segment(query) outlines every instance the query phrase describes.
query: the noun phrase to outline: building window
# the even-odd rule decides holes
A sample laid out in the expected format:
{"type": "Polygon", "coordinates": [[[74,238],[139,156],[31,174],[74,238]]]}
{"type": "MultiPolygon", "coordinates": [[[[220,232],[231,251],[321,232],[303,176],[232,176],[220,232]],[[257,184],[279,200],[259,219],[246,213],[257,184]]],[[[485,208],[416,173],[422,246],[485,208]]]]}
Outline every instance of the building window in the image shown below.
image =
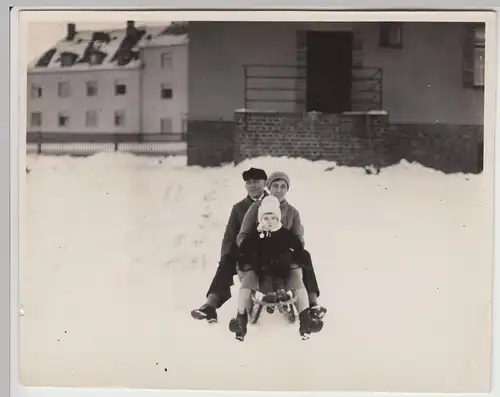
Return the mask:
{"type": "Polygon", "coordinates": [[[482,28],[478,27],[474,29],[474,37],[473,60],[473,76],[474,74],[473,82],[475,87],[484,87],[485,69],[485,32],[484,27],[482,28]]]}
{"type": "Polygon", "coordinates": [[[170,83],[163,83],[161,86],[161,98],[164,99],[172,99],[173,95],[173,91],[170,83]]]}
{"type": "Polygon", "coordinates": [[[60,112],[58,115],[58,126],[61,127],[68,127],[69,125],[69,116],[68,114],[64,112],[60,112]]]}
{"type": "Polygon", "coordinates": [[[116,110],[114,113],[114,125],[117,126],[124,126],[125,124],[125,111],[121,110],[116,110]]]}
{"type": "Polygon", "coordinates": [[[380,47],[398,48],[402,47],[403,23],[399,22],[384,22],[379,24],[379,29],[380,47]]]}
{"type": "Polygon", "coordinates": [[[125,95],[127,91],[127,85],[122,82],[115,82],[115,95],[117,96],[121,95],[125,95]]]}
{"type": "Polygon", "coordinates": [[[70,85],[68,81],[61,81],[59,82],[58,83],[58,96],[61,97],[69,97],[71,93],[70,90],[70,85]]]}
{"type": "Polygon", "coordinates": [[[36,85],[32,85],[31,88],[31,97],[34,98],[41,98],[42,96],[43,91],[41,86],[36,85]]]}
{"type": "Polygon", "coordinates": [[[35,127],[41,127],[42,123],[42,116],[41,112],[32,112],[30,115],[30,126],[35,127]]]}
{"type": "Polygon", "coordinates": [[[466,27],[466,31],[464,43],[463,62],[464,68],[463,70],[464,86],[472,88],[484,88],[485,70],[485,28],[484,24],[468,24],[466,27]]]}
{"type": "Polygon", "coordinates": [[[98,85],[97,81],[90,81],[86,83],[86,94],[88,97],[97,96],[98,92],[98,85]]]}
{"type": "Polygon", "coordinates": [[[87,127],[96,127],[97,125],[97,111],[93,110],[87,110],[86,112],[86,116],[85,123],[87,127]]]}
{"type": "Polygon", "coordinates": [[[172,119],[170,118],[162,118],[161,117],[160,122],[161,133],[171,133],[173,132],[172,119]]]}
{"type": "Polygon", "coordinates": [[[90,56],[89,61],[91,65],[101,65],[106,55],[101,52],[97,51],[93,52],[92,52],[90,56]]]}
{"type": "Polygon", "coordinates": [[[74,62],[75,62],[78,56],[76,54],[68,53],[65,53],[61,54],[61,61],[60,59],[61,66],[65,67],[72,66],[74,62]]]}
{"type": "Polygon", "coordinates": [[[161,68],[164,69],[173,69],[173,59],[171,53],[162,53],[161,56],[161,68]]]}

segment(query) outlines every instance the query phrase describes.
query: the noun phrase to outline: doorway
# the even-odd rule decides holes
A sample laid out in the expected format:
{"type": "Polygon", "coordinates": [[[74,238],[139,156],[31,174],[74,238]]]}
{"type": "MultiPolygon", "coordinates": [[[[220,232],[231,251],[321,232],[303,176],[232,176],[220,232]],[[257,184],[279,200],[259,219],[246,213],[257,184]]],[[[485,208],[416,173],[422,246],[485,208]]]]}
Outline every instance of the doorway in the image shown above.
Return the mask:
{"type": "Polygon", "coordinates": [[[307,49],[306,111],[317,111],[325,113],[339,113],[351,110],[352,72],[353,33],[345,31],[310,31],[306,33],[307,49]]]}

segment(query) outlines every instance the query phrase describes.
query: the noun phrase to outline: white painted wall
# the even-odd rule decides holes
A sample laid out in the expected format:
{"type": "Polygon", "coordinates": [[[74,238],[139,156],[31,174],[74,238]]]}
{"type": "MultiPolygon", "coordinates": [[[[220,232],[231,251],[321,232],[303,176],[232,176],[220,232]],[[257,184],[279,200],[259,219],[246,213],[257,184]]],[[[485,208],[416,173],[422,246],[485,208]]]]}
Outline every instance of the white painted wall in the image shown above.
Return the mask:
{"type": "MultiPolygon", "coordinates": [[[[378,48],[378,24],[358,23],[355,28],[364,32],[363,61],[365,66],[380,67],[384,68],[383,95],[384,109],[388,111],[391,122],[400,123],[428,123],[483,124],[483,91],[462,88],[462,37],[459,24],[449,23],[405,23],[402,50],[378,48]]],[[[274,23],[190,22],[189,65],[189,117],[193,119],[218,120],[233,120],[234,109],[244,107],[244,77],[242,65],[246,63],[256,64],[296,64],[296,31],[309,29],[322,30],[350,30],[354,24],[338,23],[274,23]]],[[[268,103],[260,107],[265,109],[294,111],[293,104],[268,103]]]]}
{"type": "Polygon", "coordinates": [[[93,132],[97,133],[110,132],[137,133],[140,127],[139,100],[139,70],[134,70],[66,71],[46,71],[35,73],[29,73],[27,77],[27,131],[53,132],[93,132]],[[58,93],[58,81],[69,81],[71,88],[71,93],[69,97],[59,98],[58,93]],[[97,127],[87,127],[85,123],[86,115],[86,110],[96,110],[98,114],[97,127]],[[98,87],[98,96],[86,97],[86,81],[97,81],[98,87]],[[114,110],[123,110],[126,115],[125,126],[114,126],[114,110]],[[34,127],[29,125],[31,112],[42,112],[42,127],[34,127]],[[127,86],[127,94],[122,96],[115,96],[115,80],[123,81],[127,86]],[[58,127],[58,115],[60,111],[68,112],[70,119],[68,127],[58,127]],[[41,98],[31,98],[31,88],[33,84],[41,86],[43,91],[41,98]]]}
{"type": "Polygon", "coordinates": [[[165,118],[172,118],[172,132],[176,133],[185,131],[184,120],[188,110],[187,81],[188,54],[187,45],[174,45],[176,46],[144,47],[142,55],[145,65],[143,69],[76,70],[72,71],[58,70],[46,70],[38,72],[29,72],[27,78],[27,131],[32,132],[54,132],[137,133],[141,132],[157,134],[161,132],[160,119],[165,118]],[[161,68],[161,53],[171,52],[174,67],[170,70],[161,68]],[[70,97],[58,97],[58,85],[59,81],[68,81],[71,88],[70,97]],[[86,126],[86,110],[94,110],[98,112],[98,121],[95,127],[86,126]],[[173,99],[161,99],[161,83],[172,83],[173,99]],[[114,110],[119,110],[125,112],[125,126],[114,126],[114,110]],[[30,126],[31,112],[42,112],[42,127],[30,126]],[[98,95],[89,97],[86,93],[86,85],[88,81],[97,81],[98,95]],[[127,86],[127,93],[123,96],[115,96],[115,81],[124,82],[127,86]],[[59,127],[58,122],[59,111],[69,114],[70,120],[68,127],[59,127]],[[31,89],[33,85],[42,87],[42,98],[31,97],[31,89]]]}
{"type": "Polygon", "coordinates": [[[142,125],[144,133],[161,133],[161,128],[160,122],[161,118],[172,118],[172,132],[176,133],[180,132],[184,132],[184,121],[188,108],[187,84],[188,62],[188,52],[187,45],[176,45],[167,47],[152,47],[144,48],[142,56],[146,67],[141,71],[142,75],[142,87],[141,102],[143,118],[142,125]],[[173,99],[161,99],[161,89],[162,83],[168,83],[172,85],[173,91],[173,99]],[[163,68],[161,62],[162,54],[171,54],[173,64],[171,69],[163,68]]]}

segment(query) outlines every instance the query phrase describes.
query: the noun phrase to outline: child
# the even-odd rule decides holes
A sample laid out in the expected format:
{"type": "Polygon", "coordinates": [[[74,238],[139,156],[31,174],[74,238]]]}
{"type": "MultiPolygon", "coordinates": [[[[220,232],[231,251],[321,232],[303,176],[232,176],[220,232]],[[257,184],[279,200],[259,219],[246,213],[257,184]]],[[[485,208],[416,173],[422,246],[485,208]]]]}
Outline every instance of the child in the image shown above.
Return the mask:
{"type": "MultiPolygon", "coordinates": [[[[303,247],[299,238],[291,231],[283,227],[281,223],[281,213],[279,200],[273,196],[268,196],[263,199],[258,211],[258,226],[250,232],[239,247],[240,258],[238,268],[238,273],[241,283],[238,295],[238,314],[229,324],[230,331],[235,333],[237,338],[242,340],[246,334],[248,317],[246,310],[253,291],[272,292],[277,288],[276,300],[285,301],[290,300],[290,295],[285,291],[285,287],[293,292],[296,298],[295,305],[299,314],[300,327],[299,332],[303,336],[312,332],[319,332],[322,327],[322,323],[314,321],[310,314],[308,293],[302,281],[302,268],[296,264],[295,258],[300,257],[303,247]],[[273,281],[277,284],[272,285],[273,281]]],[[[267,294],[268,299],[274,295],[267,294]]]]}

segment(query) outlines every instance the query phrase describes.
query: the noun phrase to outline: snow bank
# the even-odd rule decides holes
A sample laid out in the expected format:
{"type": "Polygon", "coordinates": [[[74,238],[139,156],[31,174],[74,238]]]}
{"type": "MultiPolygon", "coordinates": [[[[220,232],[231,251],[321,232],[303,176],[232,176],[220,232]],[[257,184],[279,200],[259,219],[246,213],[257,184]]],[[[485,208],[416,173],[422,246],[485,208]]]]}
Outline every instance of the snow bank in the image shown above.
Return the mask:
{"type": "Polygon", "coordinates": [[[280,158],[261,158],[213,169],[186,167],[185,157],[159,158],[135,156],[125,153],[103,153],[87,158],[29,157],[27,183],[27,250],[20,271],[20,298],[26,314],[21,318],[21,382],[31,386],[64,386],[205,389],[458,391],[486,390],[488,382],[488,339],[491,263],[490,213],[484,198],[488,187],[483,176],[445,175],[408,162],[385,169],[377,176],[366,175],[364,170],[339,167],[332,163],[280,158]],[[259,326],[251,327],[245,343],[235,342],[226,325],[236,309],[234,298],[219,311],[220,323],[213,326],[190,319],[189,310],[200,305],[217,266],[222,235],[232,205],[245,195],[240,173],[250,166],[285,171],[291,176],[290,202],[299,209],[320,284],[322,303],[329,308],[324,331],[307,342],[301,341],[296,327],[286,325],[278,315],[264,315],[259,326]]]}

